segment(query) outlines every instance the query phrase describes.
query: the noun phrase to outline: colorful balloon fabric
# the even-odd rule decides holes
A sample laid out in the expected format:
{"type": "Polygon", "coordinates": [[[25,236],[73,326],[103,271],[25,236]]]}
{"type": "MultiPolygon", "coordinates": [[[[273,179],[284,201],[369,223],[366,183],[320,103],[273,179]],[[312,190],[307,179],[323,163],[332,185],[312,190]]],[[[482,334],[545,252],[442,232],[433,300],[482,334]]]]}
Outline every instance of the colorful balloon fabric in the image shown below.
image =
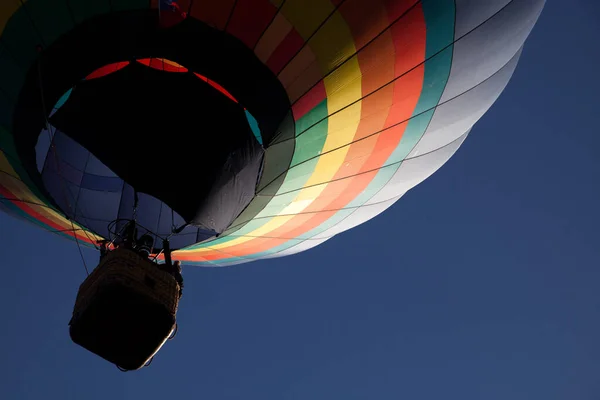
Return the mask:
{"type": "Polygon", "coordinates": [[[52,232],[90,246],[109,235],[110,221],[131,219],[171,241],[175,257],[188,265],[224,266],[297,253],[313,247],[380,214],[443,165],[456,152],[472,128],[499,96],[513,74],[526,40],[544,7],[545,0],[104,0],[3,0],[0,4],[0,209],[52,232]]]}

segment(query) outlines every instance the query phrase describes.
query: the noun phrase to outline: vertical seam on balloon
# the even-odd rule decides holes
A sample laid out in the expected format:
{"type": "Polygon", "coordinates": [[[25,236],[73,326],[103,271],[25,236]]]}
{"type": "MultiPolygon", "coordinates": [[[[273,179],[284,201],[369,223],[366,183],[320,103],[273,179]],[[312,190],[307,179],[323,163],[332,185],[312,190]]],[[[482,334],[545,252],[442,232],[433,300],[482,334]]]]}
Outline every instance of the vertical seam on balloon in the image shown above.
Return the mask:
{"type": "MultiPolygon", "coordinates": [[[[386,200],[376,202],[368,205],[353,206],[332,210],[322,210],[318,212],[304,213],[298,213],[301,214],[317,214],[325,212],[325,213],[333,211],[339,212],[345,210],[350,210],[354,209],[354,211],[344,217],[338,222],[331,226],[321,231],[315,233],[308,238],[304,238],[303,240],[318,240],[323,239],[327,240],[336,235],[329,236],[325,238],[312,239],[316,236],[319,235],[328,230],[333,228],[341,223],[352,215],[357,211],[362,208],[385,203],[391,200],[396,199],[396,201],[404,195],[400,194],[398,195],[386,200]]],[[[273,253],[269,253],[268,254],[266,250],[264,256],[270,256],[274,254],[278,254],[291,248],[296,246],[297,244],[291,246],[280,250],[273,253]]],[[[457,141],[462,140],[463,137],[469,133],[465,133],[458,138],[443,147],[446,147],[457,141]]],[[[324,224],[320,224],[320,225],[306,232],[305,234],[310,234],[311,231],[316,230],[324,224]]],[[[292,240],[300,240],[296,238],[292,238],[292,240]]],[[[278,238],[281,239],[287,239],[285,238],[278,238]]],[[[438,149],[434,151],[438,151],[438,149]]]]}
{"type": "MultiPolygon", "coordinates": [[[[0,194],[0,202],[4,202],[4,206],[8,208],[16,217],[43,229],[51,233],[54,233],[61,237],[71,240],[75,239],[71,236],[64,233],[71,232],[75,233],[73,229],[54,229],[50,228],[50,225],[44,223],[35,217],[24,210],[18,207],[14,202],[21,202],[26,203],[28,202],[17,199],[11,199],[4,197],[0,194]]],[[[91,247],[91,245],[84,242],[86,246],[91,247]]]]}
{"type": "MultiPolygon", "coordinates": [[[[440,105],[440,101],[443,97],[443,95],[446,90],[451,75],[454,58],[454,44],[457,42],[456,37],[456,29],[457,15],[456,0],[454,0],[454,19],[453,17],[454,30],[452,43],[450,49],[451,49],[450,62],[448,73],[444,87],[440,94],[435,106],[433,108],[433,112],[423,132],[416,143],[412,146],[411,150],[407,154],[407,156],[413,151],[425,135],[434,117],[437,110],[440,105]]],[[[384,184],[380,189],[374,196],[382,190],[385,186],[384,184]]],[[[407,158],[405,157],[402,161],[403,161],[407,158]]],[[[455,97],[459,97],[461,94],[455,97]]]]}
{"type": "MultiPolygon", "coordinates": [[[[75,200],[74,208],[75,218],[78,225],[83,228],[81,222],[77,221],[77,215],[78,203],[81,191],[81,187],[86,173],[87,166],[91,157],[91,153],[86,150],[88,152],[88,156],[82,172],[82,179],[80,184],[78,187],[78,192],[77,196],[75,200]]],[[[94,230],[86,226],[85,229],[82,230],[87,238],[92,241],[86,232],[86,228],[89,231],[97,236],[101,236],[94,230]]],[[[80,209],[81,219],[90,221],[85,215],[83,208],[80,209]]],[[[89,222],[85,221],[86,225],[89,225],[89,222]]]]}
{"type": "Polygon", "coordinates": [[[193,7],[195,0],[190,0],[190,2],[187,9],[187,15],[189,16],[191,15],[191,11],[193,7]]]}
{"type": "MultiPolygon", "coordinates": [[[[349,56],[337,66],[327,73],[319,80],[315,83],[307,90],[296,99],[291,105],[292,106],[294,105],[320,83],[322,82],[329,76],[339,69],[351,59],[357,55],[390,29],[418,5],[422,3],[422,0],[418,0],[411,6],[402,14],[393,21],[384,29],[365,44],[365,45],[349,56]]],[[[380,90],[379,88],[374,91],[380,90]]]]}
{"type": "MultiPolygon", "coordinates": [[[[339,4],[336,5],[332,11],[319,25],[316,29],[304,42],[302,46],[298,50],[280,69],[275,75],[278,77],[282,72],[298,55],[308,44],[309,42],[316,34],[329,20],[338,10],[344,3],[347,0],[341,0],[339,4]]],[[[292,28],[295,29],[295,27],[292,28]]]]}
{"type": "MultiPolygon", "coordinates": [[[[385,183],[381,183],[381,185],[369,198],[364,200],[365,201],[359,200],[360,204],[358,207],[361,207],[383,189],[395,174],[397,172],[392,170],[392,174],[385,183]]],[[[372,184],[374,180],[379,173],[379,171],[373,178],[364,190],[363,193],[368,193],[367,191],[372,184]]],[[[420,98],[415,107],[419,107],[419,103],[423,102],[423,95],[426,93],[423,87],[420,98]]],[[[396,169],[399,168],[404,159],[392,164],[396,169]]],[[[401,145],[401,141],[393,151],[388,158],[388,160],[393,156],[395,151],[399,149],[401,145]]],[[[437,106],[444,90],[441,90],[437,99],[435,103],[437,108],[437,106]]],[[[445,79],[447,79],[450,73],[452,63],[450,62],[448,66],[448,74],[445,79]]],[[[360,198],[360,194],[358,194],[349,204],[351,204],[356,201],[360,198]]],[[[431,122],[431,118],[430,116],[427,126],[422,132],[426,132],[427,128],[431,122]]],[[[342,219],[339,223],[343,221],[353,214],[352,213],[342,218],[342,219]]],[[[427,63],[424,62],[425,74],[427,74],[427,63]]],[[[319,226],[317,226],[311,230],[319,231],[319,227],[319,226]]],[[[323,232],[325,230],[321,230],[320,232],[316,232],[314,236],[323,232]]],[[[425,111],[420,114],[425,116],[425,111]]],[[[454,34],[451,41],[454,42],[454,34]]],[[[323,226],[325,221],[319,225],[323,226]]],[[[413,119],[414,117],[413,115],[409,120],[413,119]]],[[[455,26],[455,17],[453,23],[455,26]]],[[[425,79],[426,75],[422,78],[425,79]]],[[[329,220],[334,217],[333,215],[329,220]]],[[[456,16],[456,12],[454,15],[454,17],[456,16]]],[[[423,81],[423,85],[426,83],[423,81]]],[[[455,9],[453,10],[455,13],[455,9]]],[[[425,9],[423,12],[425,13],[425,9]]],[[[305,233],[309,233],[309,231],[305,233]]],[[[445,84],[444,87],[445,90],[445,84]]]]}
{"type": "Polygon", "coordinates": [[[336,114],[364,99],[370,96],[399,79],[423,65],[428,61],[432,59],[454,45],[458,41],[464,38],[483,25],[488,21],[494,17],[515,0],[510,0],[512,1],[496,13],[457,39],[456,39],[422,62],[389,82],[381,86],[370,93],[360,98],[349,104],[343,108],[331,114],[316,122],[297,135],[296,138],[303,134],[312,128],[331,116],[336,114]]]}
{"type": "MultiPolygon", "coordinates": [[[[34,209],[30,207],[27,207],[27,209],[19,207],[22,210],[40,222],[48,226],[60,227],[60,223],[53,221],[53,219],[47,216],[44,216],[34,209]],[[26,210],[28,209],[29,211],[26,210]]],[[[0,187],[0,195],[2,195],[1,191],[3,191],[2,187],[0,187]]],[[[77,235],[74,231],[73,229],[73,235],[77,235]]],[[[81,240],[85,240],[82,237],[81,240]]],[[[22,203],[25,204],[27,203],[22,203]]]]}
{"type": "MultiPolygon", "coordinates": [[[[376,89],[370,93],[353,102],[316,122],[308,127],[293,138],[287,139],[278,143],[282,143],[288,140],[296,139],[316,126],[326,120],[331,116],[336,114],[348,108],[370,96],[374,95],[375,93],[411,72],[423,65],[430,60],[442,53],[449,48],[454,46],[454,43],[464,38],[480,27],[504,9],[506,6],[505,7],[457,39],[440,50],[418,65],[415,66],[408,71],[376,89]]],[[[435,109],[434,107],[420,113],[392,126],[396,126],[402,123],[409,121],[413,118],[435,109]]],[[[321,156],[323,154],[320,154],[304,161],[291,167],[290,169],[296,166],[321,156]]],[[[264,186],[266,187],[285,174],[282,173],[277,176],[264,186]]],[[[514,1],[512,0],[507,6],[514,1]]]]}
{"type": "Polygon", "coordinates": [[[117,210],[117,219],[119,219],[122,212],[124,212],[123,207],[123,198],[126,184],[124,180],[122,180],[123,184],[122,185],[121,193],[119,202],[119,206],[117,210]]]}
{"type": "MultiPolygon", "coordinates": [[[[281,216],[299,215],[312,214],[319,214],[317,213],[336,211],[353,209],[363,207],[361,206],[351,206],[334,209],[329,209],[317,211],[307,212],[301,212],[294,214],[286,214],[270,215],[256,218],[256,220],[265,219],[281,216]]],[[[432,153],[436,152],[449,146],[462,139],[469,132],[465,132],[457,138],[449,143],[439,148],[429,152],[423,154],[416,157],[411,158],[411,160],[426,156],[432,153]]],[[[407,160],[402,160],[404,161],[399,161],[364,173],[376,171],[386,168],[395,166],[407,160]]],[[[379,204],[388,200],[372,203],[373,204],[379,204]]],[[[365,174],[363,173],[357,174],[358,175],[365,174]]]]}
{"type": "MultiPolygon", "coordinates": [[[[78,25],[73,11],[70,2],[72,0],[65,0],[65,3],[70,16],[74,27],[78,25]]],[[[87,1],[91,1],[93,0],[89,0],[87,1]]]]}
{"type": "Polygon", "coordinates": [[[234,0],[234,3],[231,9],[228,17],[223,29],[223,32],[227,32],[227,28],[230,22],[236,7],[237,7],[238,0],[234,0]]]}
{"type": "MultiPolygon", "coordinates": [[[[345,207],[332,209],[328,209],[317,211],[306,212],[302,212],[294,214],[288,214],[276,215],[279,216],[284,216],[307,215],[313,215],[331,212],[334,212],[346,210],[356,210],[366,206],[351,206],[345,207]]],[[[276,237],[268,236],[240,235],[230,235],[233,237],[265,238],[284,239],[295,240],[310,240],[308,239],[298,239],[297,237],[293,238],[276,237]]],[[[377,205],[382,204],[387,202],[392,199],[387,199],[387,200],[376,202],[368,205],[377,205]]],[[[270,218],[274,216],[266,216],[264,217],[260,217],[261,219],[266,218],[270,218]]],[[[398,197],[402,195],[400,195],[393,197],[398,197]]]]}
{"type": "Polygon", "coordinates": [[[160,201],[159,200],[160,204],[159,213],[158,215],[156,227],[156,232],[154,232],[158,235],[159,234],[160,226],[160,222],[162,214],[162,207],[163,209],[164,202],[160,201]]]}
{"type": "Polygon", "coordinates": [[[29,12],[27,4],[22,1],[24,0],[18,0],[21,2],[23,11],[28,19],[32,25],[33,29],[44,47],[46,46],[46,44],[42,35],[34,21],[29,12]]]}
{"type": "MultiPolygon", "coordinates": [[[[47,205],[49,209],[59,212],[56,208],[52,207],[49,203],[46,202],[46,197],[37,192],[40,190],[36,185],[33,189],[26,181],[22,179],[22,174],[17,170],[22,169],[22,163],[20,158],[13,156],[9,154],[4,150],[0,149],[9,162],[10,165],[19,177],[19,179],[32,196],[43,202],[47,205]],[[14,164],[9,161],[11,160],[19,166],[16,169],[14,164]]],[[[12,132],[6,128],[6,132],[12,135],[12,132]]],[[[25,171],[22,172],[26,173],[25,171]]],[[[5,171],[0,171],[1,172],[5,171]]]]}
{"type": "MultiPolygon", "coordinates": [[[[435,115],[435,113],[440,105],[439,101],[443,96],[449,81],[452,68],[454,53],[454,43],[456,43],[456,21],[457,15],[456,0],[454,0],[454,32],[452,44],[452,52],[448,74],[446,82],[435,107],[432,115],[428,122],[427,126],[423,131],[423,133],[419,139],[407,154],[410,154],[422,139],[425,135],[435,115]]],[[[388,180],[385,184],[384,184],[367,200],[358,208],[365,207],[366,202],[373,198],[384,189],[397,172],[397,170],[388,180]]],[[[460,139],[469,132],[461,134],[460,137],[451,142],[446,145],[427,153],[423,154],[424,155],[437,151],[442,148],[446,147],[460,139]]],[[[480,83],[466,91],[447,101],[453,100],[472,90],[484,82],[480,83]]],[[[334,227],[338,225],[355,213],[353,213],[340,220],[334,227]]],[[[495,75],[507,65],[510,61],[492,75],[493,76],[495,75]]],[[[324,232],[316,233],[311,238],[324,232]]],[[[404,159],[397,164],[403,163],[406,159],[404,159]]],[[[483,81],[485,82],[492,77],[491,76],[483,81]]],[[[413,158],[420,157],[418,156],[413,158]]],[[[445,102],[441,104],[447,103],[445,102]]]]}
{"type": "MultiPolygon", "coordinates": [[[[84,229],[78,228],[74,230],[72,229],[46,229],[48,232],[53,233],[71,232],[76,231],[81,231],[84,229]]],[[[11,202],[15,201],[18,202],[22,202],[27,204],[28,202],[17,199],[11,199],[4,197],[0,197],[0,202],[5,202],[4,206],[9,206],[11,202]]],[[[23,210],[19,209],[18,209],[21,213],[20,217],[26,216],[28,217],[32,217],[28,214],[24,214],[23,210]]],[[[32,221],[40,222],[36,220],[31,220],[27,219],[27,222],[34,222],[32,221]]],[[[42,226],[41,224],[37,223],[34,225],[42,226]]]]}
{"type": "Polygon", "coordinates": [[[283,7],[287,0],[283,0],[277,9],[268,25],[266,27],[259,36],[254,45],[252,49],[253,54],[254,53],[258,44],[264,35],[271,26],[276,18],[280,13],[282,7],[283,7]]]}
{"type": "MultiPolygon", "coordinates": [[[[86,159],[86,163],[85,164],[82,172],[82,176],[80,184],[78,186],[77,197],[76,195],[74,206],[74,213],[75,213],[74,217],[76,220],[77,216],[78,203],[80,196],[81,192],[81,188],[83,184],[83,180],[85,177],[87,166],[89,162],[91,154],[89,151],[87,151],[88,155],[86,159]]],[[[82,210],[82,216],[85,220],[85,218],[82,210]]]]}
{"type": "MultiPolygon", "coordinates": [[[[422,96],[423,92],[421,92],[421,97],[420,95],[421,99],[420,101],[422,101],[423,96],[422,98],[422,96]]],[[[271,249],[267,250],[263,250],[266,252],[270,250],[273,250],[271,249]]],[[[316,227],[312,229],[315,229],[319,226],[314,226],[316,227]]],[[[355,197],[353,201],[357,200],[356,199],[356,197],[355,197]]],[[[439,97],[438,100],[436,103],[439,102],[439,97]]],[[[430,57],[430,58],[434,58],[432,57],[434,56],[430,57]]],[[[297,213],[295,214],[299,214],[301,213],[297,213]]],[[[415,106],[418,106],[418,102],[417,105],[415,106]]],[[[420,63],[423,64],[425,63],[420,63]]],[[[438,54],[437,52],[436,54],[438,54]]],[[[351,204],[350,202],[349,204],[351,204]]],[[[441,94],[440,95],[441,97],[441,94]]],[[[397,147],[396,148],[397,150],[397,147]]],[[[320,155],[319,156],[320,158],[320,155]]]]}
{"type": "MultiPolygon", "coordinates": [[[[86,173],[87,166],[91,157],[91,152],[85,150],[89,153],[84,167],[81,184],[78,187],[78,193],[76,198],[74,207],[75,215],[75,219],[77,219],[77,215],[78,203],[81,191],[81,187],[86,173]]],[[[85,217],[86,213],[81,206],[80,210],[81,218],[88,221],[91,219],[85,217]]],[[[103,236],[98,234],[95,230],[90,228],[86,226],[85,228],[97,236],[103,236]]],[[[84,229],[83,231],[90,241],[91,240],[84,229]]],[[[75,221],[81,226],[79,221],[75,221]]],[[[84,223],[89,224],[89,222],[84,223]]]]}

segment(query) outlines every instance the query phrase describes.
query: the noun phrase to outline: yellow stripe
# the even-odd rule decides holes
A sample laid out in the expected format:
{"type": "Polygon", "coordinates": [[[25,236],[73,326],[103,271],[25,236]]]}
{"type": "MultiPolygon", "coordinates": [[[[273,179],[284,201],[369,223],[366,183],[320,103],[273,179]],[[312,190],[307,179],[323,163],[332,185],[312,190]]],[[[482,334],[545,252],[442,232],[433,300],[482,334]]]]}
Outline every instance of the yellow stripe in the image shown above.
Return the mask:
{"type": "MultiPolygon", "coordinates": [[[[326,184],[310,187],[305,187],[330,180],[341,166],[350,147],[333,152],[330,156],[319,158],[314,172],[296,198],[275,217],[261,227],[247,234],[250,236],[263,236],[287,223],[294,217],[285,214],[297,214],[306,209],[327,188],[326,184]]],[[[336,12],[314,37],[310,42],[311,50],[315,55],[322,72],[328,72],[356,52],[351,32],[340,14],[336,12]]],[[[361,98],[361,74],[357,58],[355,57],[344,64],[324,80],[329,114],[338,111],[357,99],[361,98]]],[[[323,20],[323,15],[328,15],[334,8],[328,1],[306,0],[294,0],[286,3],[282,10],[298,31],[306,39],[323,20]]],[[[361,101],[330,117],[328,123],[328,135],[325,142],[323,152],[331,150],[351,142],[356,134],[361,114],[361,101]]],[[[200,254],[230,247],[247,242],[253,238],[244,237],[213,246],[209,249],[198,249],[188,253],[200,254]]],[[[291,78],[286,75],[286,80],[291,78]]]]}
{"type": "Polygon", "coordinates": [[[335,9],[329,0],[288,0],[281,9],[280,11],[292,25],[305,41],[313,34],[327,17],[335,9]]]}
{"type": "Polygon", "coordinates": [[[182,65],[170,60],[162,58],[158,58],[157,60],[161,61],[174,67],[179,68],[186,68],[183,66],[182,65]]]}
{"type": "MultiPolygon", "coordinates": [[[[31,193],[30,189],[21,181],[19,177],[10,164],[4,153],[0,151],[0,175],[0,184],[13,194],[16,199],[25,201],[28,207],[32,208],[36,212],[65,229],[71,229],[71,223],[55,211],[45,206],[41,206],[36,204],[44,204],[41,200],[31,193]]],[[[88,236],[93,239],[98,240],[101,238],[88,231],[88,236]]],[[[75,224],[76,228],[81,225],[75,224]]],[[[83,236],[85,234],[81,233],[79,234],[83,236]]]]}
{"type": "Polygon", "coordinates": [[[20,179],[19,175],[14,170],[5,155],[3,151],[0,150],[0,171],[2,172],[0,175],[0,182],[3,182],[2,175],[5,173],[15,178],[20,179]]]}

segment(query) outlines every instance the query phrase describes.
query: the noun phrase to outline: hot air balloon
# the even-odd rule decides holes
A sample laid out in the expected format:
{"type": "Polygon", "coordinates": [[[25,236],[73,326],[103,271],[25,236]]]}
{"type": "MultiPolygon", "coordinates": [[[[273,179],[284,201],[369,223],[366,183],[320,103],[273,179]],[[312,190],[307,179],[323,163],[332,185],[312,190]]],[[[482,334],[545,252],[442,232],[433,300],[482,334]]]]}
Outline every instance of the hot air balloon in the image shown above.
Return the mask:
{"type": "MultiPolygon", "coordinates": [[[[475,124],[496,100],[512,76],[526,40],[542,10],[545,0],[2,0],[0,7],[0,209],[84,246],[101,247],[103,258],[117,276],[128,260],[132,269],[145,259],[153,265],[169,265],[170,272],[144,264],[136,279],[167,309],[166,327],[146,355],[151,356],[172,332],[180,285],[170,257],[190,266],[220,267],[294,254],[309,249],[380,214],[443,165],[459,148],[475,124]]],[[[81,287],[77,303],[90,303],[92,278],[100,266],[81,287]]]]}

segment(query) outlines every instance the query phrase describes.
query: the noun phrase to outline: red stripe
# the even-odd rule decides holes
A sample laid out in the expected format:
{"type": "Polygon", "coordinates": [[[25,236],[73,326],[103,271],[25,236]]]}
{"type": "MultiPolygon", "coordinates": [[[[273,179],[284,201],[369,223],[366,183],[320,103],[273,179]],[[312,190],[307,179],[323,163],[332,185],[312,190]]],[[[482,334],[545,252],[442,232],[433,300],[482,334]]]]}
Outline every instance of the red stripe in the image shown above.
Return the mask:
{"type": "Polygon", "coordinates": [[[267,0],[238,0],[231,19],[227,28],[227,32],[238,38],[250,48],[254,47],[262,34],[268,26],[277,12],[277,8],[267,0]]]}
{"type": "Polygon", "coordinates": [[[221,30],[223,30],[231,13],[232,8],[235,4],[235,0],[194,0],[190,13],[191,16],[204,22],[211,26],[221,30]]]}
{"type": "Polygon", "coordinates": [[[119,62],[115,63],[109,64],[98,69],[88,75],[85,79],[88,80],[94,79],[106,76],[119,70],[130,64],[127,62],[119,62]]]}
{"type": "Polygon", "coordinates": [[[227,97],[231,99],[233,101],[237,103],[238,103],[237,99],[232,95],[223,87],[217,83],[209,79],[208,82],[210,85],[219,91],[227,97]]]}
{"type": "Polygon", "coordinates": [[[157,70],[168,72],[183,73],[188,71],[185,67],[176,66],[157,58],[147,58],[145,59],[138,59],[137,62],[157,70]]]}
{"type": "MultiPolygon", "coordinates": [[[[63,226],[59,225],[35,211],[35,210],[26,203],[19,201],[15,201],[11,200],[12,203],[23,211],[30,216],[52,228],[73,237],[85,242],[92,244],[94,244],[93,241],[85,237],[78,235],[71,231],[65,231],[63,226]]],[[[1,195],[10,200],[11,197],[15,197],[14,194],[7,189],[0,185],[0,195],[1,195]]]]}
{"type": "Polygon", "coordinates": [[[292,107],[294,118],[296,121],[305,115],[314,108],[320,103],[327,98],[325,86],[322,80],[316,85],[310,91],[300,98],[292,107]]]}
{"type": "Polygon", "coordinates": [[[232,95],[223,87],[214,81],[213,81],[202,75],[197,73],[194,73],[197,77],[210,85],[229,98],[233,101],[237,103],[238,103],[238,100],[232,95]]]}
{"type": "MultiPolygon", "coordinates": [[[[348,179],[330,183],[321,194],[304,212],[318,212],[318,214],[299,214],[280,227],[267,234],[273,237],[296,237],[305,233],[321,224],[334,215],[336,211],[320,212],[320,210],[343,208],[371,183],[378,170],[367,172],[371,169],[380,168],[399,143],[407,124],[403,123],[367,140],[369,142],[376,141],[367,159],[359,166],[361,174],[348,179]]],[[[393,27],[391,34],[395,50],[395,61],[394,76],[398,77],[424,60],[425,51],[426,28],[422,8],[418,6],[393,27]]],[[[398,79],[393,85],[393,104],[385,123],[386,127],[408,118],[412,115],[422,89],[422,83],[424,71],[422,66],[398,79]]],[[[202,259],[213,260],[227,258],[227,254],[242,256],[266,251],[283,243],[281,239],[259,238],[223,249],[226,254],[216,251],[208,251],[201,254],[202,259]]],[[[384,97],[390,96],[381,92],[384,97]]]]}
{"type": "Polygon", "coordinates": [[[274,51],[267,61],[266,65],[277,75],[284,67],[300,50],[304,44],[304,40],[295,29],[292,29],[274,51]]]}
{"type": "Polygon", "coordinates": [[[415,4],[422,0],[385,0],[387,11],[388,9],[388,14],[390,21],[393,21],[401,16],[415,4]]]}

